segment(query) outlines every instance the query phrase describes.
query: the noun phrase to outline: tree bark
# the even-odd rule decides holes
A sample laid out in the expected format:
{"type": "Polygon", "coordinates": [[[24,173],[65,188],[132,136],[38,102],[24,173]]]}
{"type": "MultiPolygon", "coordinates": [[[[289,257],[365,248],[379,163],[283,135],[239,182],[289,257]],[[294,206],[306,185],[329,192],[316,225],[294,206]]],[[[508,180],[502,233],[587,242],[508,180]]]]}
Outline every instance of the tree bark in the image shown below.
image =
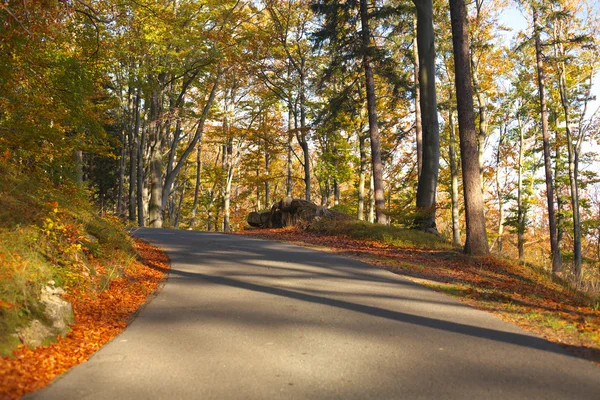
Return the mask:
{"type": "Polygon", "coordinates": [[[452,196],[451,194],[452,217],[452,242],[454,246],[461,246],[460,231],[459,208],[459,188],[458,186],[459,172],[457,164],[456,147],[455,120],[454,122],[454,110],[450,110],[449,113],[450,141],[450,146],[449,151],[451,179],[451,188],[452,196]]]}
{"type": "Polygon", "coordinates": [[[134,127],[132,131],[130,131],[130,139],[129,148],[130,146],[129,182],[128,201],[129,205],[128,216],[130,221],[136,221],[136,199],[135,195],[137,183],[138,146],[140,127],[140,105],[141,101],[140,94],[140,89],[138,88],[135,101],[134,110],[134,127]]]}
{"type": "Polygon", "coordinates": [[[364,213],[365,205],[365,183],[367,163],[367,158],[365,144],[366,146],[366,137],[359,131],[359,147],[360,157],[359,172],[358,195],[358,205],[357,218],[362,221],[365,219],[364,213]]]}
{"type": "Polygon", "coordinates": [[[500,129],[500,135],[496,157],[496,168],[495,175],[496,185],[498,200],[498,210],[499,214],[498,219],[498,236],[497,240],[498,246],[498,253],[501,255],[503,251],[503,241],[504,219],[504,208],[503,193],[500,180],[500,172],[501,152],[501,148],[503,143],[504,137],[504,131],[505,127],[503,125],[500,129]]]}
{"type": "Polygon", "coordinates": [[[423,155],[422,142],[423,139],[422,134],[422,121],[420,100],[421,94],[420,96],[419,65],[419,57],[417,37],[417,21],[415,17],[413,20],[414,29],[413,52],[414,60],[413,71],[415,90],[415,133],[417,157],[418,176],[421,176],[422,166],[422,159],[423,155]]]}
{"type": "Polygon", "coordinates": [[[481,182],[479,171],[477,133],[474,120],[472,86],[470,68],[469,41],[467,23],[467,15],[464,0],[449,0],[452,29],[452,35],[455,65],[455,78],[459,129],[465,205],[466,227],[466,240],[464,250],[466,254],[480,256],[489,254],[489,248],[487,238],[481,182]]]}
{"type": "Polygon", "coordinates": [[[198,207],[200,190],[201,182],[202,158],[202,143],[197,144],[196,163],[196,171],[194,193],[194,197],[192,209],[191,214],[190,225],[190,229],[194,228],[196,224],[196,216],[198,207]]]}
{"type": "Polygon", "coordinates": [[[292,124],[293,112],[291,99],[288,103],[288,127],[287,150],[287,161],[286,192],[286,197],[292,197],[293,185],[293,175],[292,152],[292,137],[293,139],[292,129],[293,125],[292,124]]]}
{"type": "Polygon", "coordinates": [[[517,234],[518,236],[517,243],[519,259],[522,263],[524,260],[524,239],[526,216],[526,211],[523,202],[523,168],[524,146],[524,135],[519,113],[517,113],[517,118],[519,133],[519,145],[518,168],[517,209],[517,234]]]}
{"type": "Polygon", "coordinates": [[[121,133],[121,152],[119,160],[119,174],[118,183],[117,206],[117,214],[119,217],[124,216],[125,211],[124,198],[125,175],[126,161],[126,157],[127,153],[126,149],[128,145],[127,134],[126,136],[125,128],[121,133]]]}
{"type": "Polygon", "coordinates": [[[435,55],[433,17],[433,6],[431,0],[414,0],[417,10],[417,38],[419,61],[420,104],[422,119],[422,169],[418,181],[416,200],[416,205],[419,215],[415,221],[415,227],[422,230],[436,230],[435,214],[436,210],[436,194],[439,168],[440,150],[439,126],[437,112],[437,103],[435,81],[435,55]]]}
{"type": "Polygon", "coordinates": [[[143,128],[142,128],[140,141],[138,150],[137,169],[137,209],[138,227],[145,227],[145,214],[144,191],[145,176],[144,171],[144,164],[146,147],[147,127],[145,123],[143,128]]]}
{"type": "Polygon", "coordinates": [[[205,104],[193,137],[192,139],[175,165],[169,171],[166,176],[162,193],[161,213],[165,206],[171,191],[173,184],[181,169],[194,149],[196,145],[201,144],[204,131],[204,126],[215,97],[220,81],[222,73],[219,68],[210,92],[205,104]]]}
{"type": "Polygon", "coordinates": [[[545,74],[543,66],[540,33],[540,28],[538,20],[538,10],[534,4],[532,9],[534,36],[536,55],[536,63],[538,86],[538,91],[541,117],[544,159],[546,187],[546,195],[547,199],[552,263],[552,269],[553,273],[559,272],[561,268],[561,257],[558,245],[554,204],[554,193],[550,153],[550,148],[548,128],[548,120],[546,99],[545,92],[545,74]]]}
{"type": "Polygon", "coordinates": [[[378,126],[376,106],[375,87],[372,65],[372,57],[370,53],[370,31],[368,23],[368,11],[367,0],[360,0],[360,13],[362,33],[363,66],[365,73],[365,80],[370,141],[371,145],[372,171],[374,186],[374,191],[376,222],[380,224],[385,224],[387,219],[384,213],[385,204],[383,174],[383,170],[380,147],[380,138],[378,126]]]}
{"type": "Polygon", "coordinates": [[[156,84],[152,91],[150,107],[150,120],[148,128],[150,132],[151,149],[150,158],[150,191],[149,218],[149,227],[156,228],[162,228],[162,163],[161,140],[160,133],[161,129],[161,125],[159,121],[160,109],[160,94],[156,84]]]}

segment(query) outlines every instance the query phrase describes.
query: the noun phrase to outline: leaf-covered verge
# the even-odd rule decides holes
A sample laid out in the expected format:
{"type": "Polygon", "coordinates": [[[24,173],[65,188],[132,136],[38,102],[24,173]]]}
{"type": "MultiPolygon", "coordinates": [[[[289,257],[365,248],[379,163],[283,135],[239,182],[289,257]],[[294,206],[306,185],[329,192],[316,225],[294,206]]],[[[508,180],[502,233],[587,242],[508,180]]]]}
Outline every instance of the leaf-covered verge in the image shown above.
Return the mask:
{"type": "Polygon", "coordinates": [[[124,329],[134,313],[158,288],[169,268],[169,261],[165,253],[143,241],[135,240],[135,248],[139,256],[139,261],[132,261],[123,271],[121,276],[110,281],[105,290],[99,291],[92,288],[102,285],[100,275],[90,279],[87,285],[71,288],[64,297],[68,301],[72,303],[76,321],[71,330],[65,337],[58,336],[55,343],[31,349],[21,344],[10,356],[0,357],[0,398],[7,399],[18,398],[24,394],[41,389],[59,375],[65,372],[70,368],[86,360],[96,351],[124,329]]]}
{"type": "Polygon", "coordinates": [[[91,203],[87,192],[67,179],[59,185],[46,178],[43,171],[16,166],[0,155],[0,398],[16,398],[23,394],[43,387],[56,376],[82,361],[123,329],[132,314],[158,286],[168,267],[168,261],[163,253],[145,244],[133,241],[117,218],[98,215],[91,203]],[[66,337],[51,337],[38,347],[32,350],[21,344],[17,331],[36,319],[48,325],[40,299],[41,290],[50,281],[65,290],[63,298],[72,304],[76,320],[66,337]]]}
{"type": "Polygon", "coordinates": [[[338,253],[396,273],[433,289],[450,295],[476,308],[491,312],[506,321],[514,323],[551,341],[559,344],[576,355],[600,365],[600,296],[580,293],[567,283],[540,268],[494,257],[474,258],[465,256],[457,250],[440,244],[441,240],[433,235],[390,227],[383,227],[357,222],[343,222],[327,221],[304,231],[296,228],[248,230],[235,233],[266,239],[289,242],[338,253]]]}

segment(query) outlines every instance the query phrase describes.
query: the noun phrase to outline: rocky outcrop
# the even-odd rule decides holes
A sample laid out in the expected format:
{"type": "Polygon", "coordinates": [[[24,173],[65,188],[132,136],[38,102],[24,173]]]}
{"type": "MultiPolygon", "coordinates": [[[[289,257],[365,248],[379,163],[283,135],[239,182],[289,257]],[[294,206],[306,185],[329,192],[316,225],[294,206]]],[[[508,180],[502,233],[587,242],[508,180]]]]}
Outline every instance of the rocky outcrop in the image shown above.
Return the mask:
{"type": "Polygon", "coordinates": [[[62,288],[53,286],[55,282],[51,281],[41,290],[40,302],[44,309],[44,319],[47,323],[45,324],[41,321],[37,319],[32,320],[26,327],[22,328],[18,331],[18,336],[21,342],[31,347],[35,347],[41,345],[46,338],[53,338],[57,335],[65,336],[69,329],[69,325],[74,322],[74,316],[72,306],[70,303],[60,297],[65,292],[62,288]]]}
{"type": "Polygon", "coordinates": [[[247,221],[250,226],[261,228],[279,228],[287,226],[300,226],[309,224],[318,219],[326,217],[341,219],[353,219],[352,216],[333,210],[322,207],[303,199],[294,199],[287,197],[272,206],[271,211],[261,213],[253,212],[248,215],[247,221]]]}

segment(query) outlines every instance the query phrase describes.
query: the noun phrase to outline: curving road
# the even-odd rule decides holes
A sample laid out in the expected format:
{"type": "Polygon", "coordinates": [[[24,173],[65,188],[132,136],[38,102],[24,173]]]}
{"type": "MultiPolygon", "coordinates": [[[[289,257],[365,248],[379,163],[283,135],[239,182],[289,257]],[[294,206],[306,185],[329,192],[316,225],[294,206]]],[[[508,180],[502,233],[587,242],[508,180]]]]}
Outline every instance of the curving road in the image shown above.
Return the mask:
{"type": "Polygon", "coordinates": [[[385,271],[374,269],[357,261],[296,246],[230,235],[184,231],[143,229],[136,232],[137,236],[155,243],[167,251],[172,261],[171,273],[165,287],[140,313],[127,329],[83,364],[75,367],[48,387],[27,397],[42,399],[415,399],[421,398],[484,399],[600,399],[600,368],[567,354],[559,347],[477,310],[385,271]]]}

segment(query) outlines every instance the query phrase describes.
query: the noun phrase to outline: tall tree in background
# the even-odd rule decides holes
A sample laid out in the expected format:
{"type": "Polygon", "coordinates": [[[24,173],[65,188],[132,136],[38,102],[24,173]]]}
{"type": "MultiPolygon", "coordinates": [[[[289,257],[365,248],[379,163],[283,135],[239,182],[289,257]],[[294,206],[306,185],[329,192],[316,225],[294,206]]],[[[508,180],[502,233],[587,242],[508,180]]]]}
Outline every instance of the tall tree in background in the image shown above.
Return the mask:
{"type": "Polygon", "coordinates": [[[540,35],[541,29],[539,21],[539,9],[540,5],[536,2],[531,2],[532,11],[533,31],[535,46],[539,102],[543,145],[547,203],[548,213],[548,222],[549,228],[552,259],[552,271],[555,273],[560,271],[562,262],[558,240],[556,222],[554,203],[554,186],[553,186],[550,142],[548,128],[548,117],[545,87],[545,74],[543,62],[542,44],[540,35]]]}
{"type": "Polygon", "coordinates": [[[365,85],[369,126],[369,133],[371,148],[372,170],[374,189],[376,223],[383,224],[387,223],[387,218],[384,213],[385,205],[383,174],[383,168],[381,158],[381,149],[379,128],[377,118],[375,87],[371,51],[371,33],[369,27],[369,20],[367,0],[360,0],[360,10],[362,49],[362,59],[365,76],[365,85]]]}
{"type": "Polygon", "coordinates": [[[435,77],[435,53],[433,19],[433,4],[431,0],[413,0],[417,11],[417,39],[419,63],[419,83],[420,105],[422,128],[422,166],[418,181],[416,200],[416,204],[419,214],[414,224],[417,228],[423,230],[436,229],[435,217],[436,195],[438,175],[439,171],[440,145],[439,129],[435,77]]]}
{"type": "Polygon", "coordinates": [[[489,254],[482,193],[478,157],[477,132],[475,126],[473,108],[473,97],[470,67],[469,42],[467,23],[467,15],[464,0],[450,0],[450,9],[454,55],[457,105],[461,153],[466,221],[466,240],[464,249],[465,253],[479,256],[489,254]]]}

